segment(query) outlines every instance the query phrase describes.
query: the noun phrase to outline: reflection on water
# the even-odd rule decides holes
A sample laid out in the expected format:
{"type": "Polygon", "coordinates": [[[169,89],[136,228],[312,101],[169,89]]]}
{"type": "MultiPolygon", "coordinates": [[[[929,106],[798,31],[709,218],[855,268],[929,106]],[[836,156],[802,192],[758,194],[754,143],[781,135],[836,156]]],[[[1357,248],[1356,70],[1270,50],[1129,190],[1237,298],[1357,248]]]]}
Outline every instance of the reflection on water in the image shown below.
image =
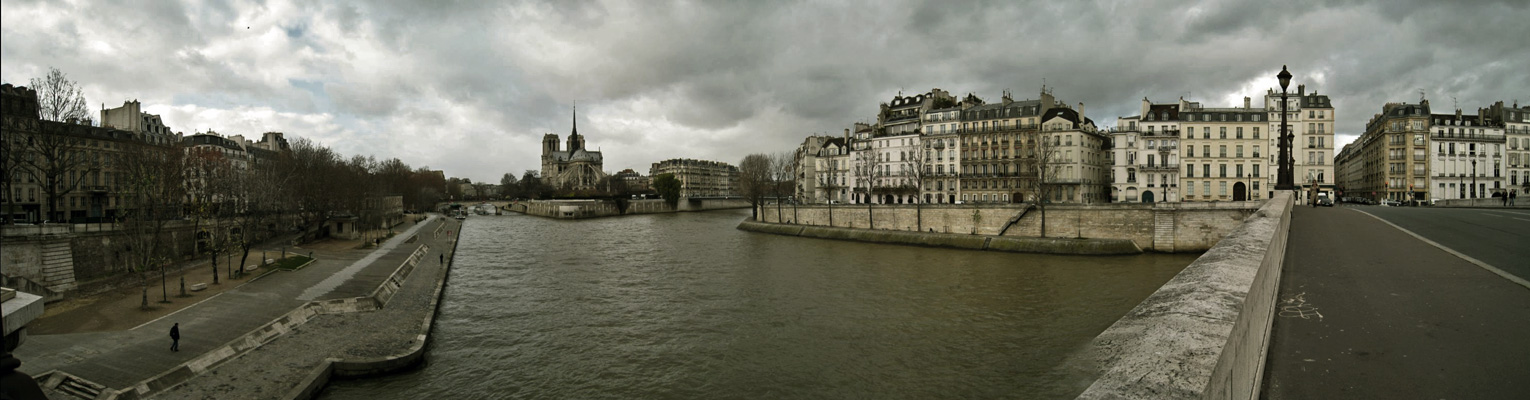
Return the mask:
{"type": "Polygon", "coordinates": [[[748,213],[727,211],[564,221],[522,216],[472,217],[466,223],[424,368],[380,379],[333,382],[323,395],[327,399],[536,397],[541,398],[1069,398],[1088,386],[1091,377],[1075,368],[1060,367],[1069,356],[1194,259],[1194,255],[1151,255],[1116,257],[1068,257],[925,248],[799,238],[744,232],[733,229],[748,213]]]}

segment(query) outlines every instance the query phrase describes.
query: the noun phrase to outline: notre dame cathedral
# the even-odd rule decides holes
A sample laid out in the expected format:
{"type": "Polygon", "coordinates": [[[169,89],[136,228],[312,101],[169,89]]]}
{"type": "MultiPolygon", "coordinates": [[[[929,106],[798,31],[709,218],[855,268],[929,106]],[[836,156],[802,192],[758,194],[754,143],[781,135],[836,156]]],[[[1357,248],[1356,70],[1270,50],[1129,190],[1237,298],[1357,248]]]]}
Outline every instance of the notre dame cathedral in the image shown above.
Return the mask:
{"type": "Polygon", "coordinates": [[[603,168],[603,158],[601,152],[588,150],[584,139],[577,131],[577,111],[575,111],[575,119],[571,133],[567,140],[567,150],[560,150],[558,135],[550,133],[544,135],[542,142],[542,165],[541,174],[544,182],[556,188],[570,190],[595,190],[605,175],[603,168]]]}

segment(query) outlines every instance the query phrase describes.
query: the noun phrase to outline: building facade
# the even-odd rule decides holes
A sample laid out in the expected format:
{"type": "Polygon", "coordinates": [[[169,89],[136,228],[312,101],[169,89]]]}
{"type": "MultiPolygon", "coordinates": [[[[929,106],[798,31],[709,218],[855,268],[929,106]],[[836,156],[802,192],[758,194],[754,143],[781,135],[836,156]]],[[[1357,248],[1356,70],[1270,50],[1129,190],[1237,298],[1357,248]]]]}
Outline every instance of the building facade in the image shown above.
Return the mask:
{"type": "MultiPolygon", "coordinates": [[[[1297,202],[1311,201],[1314,194],[1325,193],[1332,197],[1335,191],[1334,174],[1335,143],[1334,138],[1334,108],[1328,96],[1318,94],[1315,90],[1309,93],[1304,85],[1298,85],[1296,93],[1288,93],[1286,103],[1286,127],[1293,135],[1291,156],[1294,160],[1293,183],[1302,188],[1296,195],[1297,202]]],[[[1279,141],[1281,114],[1281,93],[1270,88],[1265,98],[1265,105],[1269,120],[1269,130],[1275,134],[1268,137],[1266,145],[1271,150],[1267,170],[1278,171],[1279,141]]],[[[1273,194],[1273,189],[1278,179],[1278,172],[1267,173],[1267,196],[1273,194]]]]}
{"type": "Polygon", "coordinates": [[[680,196],[684,198],[711,197],[732,197],[737,196],[737,189],[739,172],[737,167],[723,162],[688,159],[671,159],[651,164],[649,176],[657,176],[661,174],[672,174],[681,184],[680,196]]]}
{"type": "MultiPolygon", "coordinates": [[[[1094,122],[1083,114],[1084,106],[1081,102],[1076,110],[1062,107],[1055,107],[1045,112],[1041,118],[1040,142],[1036,145],[1027,144],[1018,150],[1025,152],[1021,159],[1044,163],[1042,169],[1049,202],[1084,203],[1107,202],[1109,186],[1108,141],[1107,133],[1099,130],[1094,122]],[[1038,160],[1037,156],[1049,154],[1047,158],[1038,160]]],[[[1027,175],[1026,171],[1022,171],[1022,183],[1027,175]]],[[[1028,196],[1026,201],[1035,201],[1034,196],[1028,196]]],[[[1028,163],[1022,162],[1022,168],[1028,163]]]]}
{"type": "Polygon", "coordinates": [[[1035,195],[1031,189],[1037,176],[1033,173],[1021,173],[1025,163],[1036,162],[1038,158],[1023,158],[1021,154],[1036,157],[1039,143],[1040,121],[1042,114],[1058,105],[1051,93],[1044,89],[1039,100],[1014,101],[1008,93],[1003,94],[999,102],[988,104],[971,94],[962,99],[960,117],[961,128],[958,132],[961,202],[966,203],[1017,203],[1031,200],[1035,195]]]}
{"type": "MultiPolygon", "coordinates": [[[[5,187],[0,189],[0,209],[7,222],[34,222],[43,221],[85,223],[114,221],[125,207],[125,183],[122,179],[127,161],[136,153],[164,148],[180,142],[180,136],[157,124],[157,115],[128,130],[113,127],[41,120],[36,91],[7,84],[0,88],[0,99],[3,103],[3,133],[0,138],[3,143],[4,173],[0,175],[5,187]]],[[[119,118],[121,112],[110,114],[103,110],[103,117],[119,118]]],[[[135,102],[131,111],[137,112],[135,102]]]]}
{"type": "Polygon", "coordinates": [[[1506,108],[1503,101],[1498,101],[1488,108],[1479,112],[1489,115],[1490,119],[1501,121],[1505,135],[1505,151],[1504,156],[1508,180],[1505,185],[1517,195],[1522,195],[1530,190],[1530,107],[1520,107],[1517,102],[1506,108]]]}
{"type": "Polygon", "coordinates": [[[1458,109],[1455,114],[1431,114],[1429,118],[1429,149],[1434,149],[1429,176],[1433,189],[1430,199],[1464,199],[1489,197],[1506,193],[1506,176],[1504,150],[1506,142],[1503,123],[1489,118],[1486,114],[1465,115],[1458,109]]]}
{"type": "Polygon", "coordinates": [[[1353,154],[1345,157],[1346,163],[1359,163],[1358,177],[1341,189],[1345,195],[1376,201],[1387,200],[1399,202],[1416,200],[1425,202],[1432,197],[1429,176],[1431,158],[1427,156],[1430,112],[1428,100],[1421,100],[1419,104],[1389,103],[1383,106],[1382,112],[1373,116],[1366,125],[1366,131],[1355,141],[1358,145],[1353,154]]]}
{"type": "Polygon", "coordinates": [[[1192,104],[1181,99],[1176,103],[1153,103],[1144,97],[1138,115],[1118,118],[1116,127],[1109,132],[1111,141],[1109,147],[1111,167],[1109,202],[1179,202],[1182,195],[1179,189],[1181,168],[1191,168],[1191,164],[1180,165],[1180,136],[1181,110],[1189,108],[1192,104]]]}
{"type": "Polygon", "coordinates": [[[1198,103],[1187,103],[1187,107],[1180,110],[1183,148],[1179,149],[1183,159],[1183,201],[1242,201],[1266,198],[1265,190],[1269,190],[1270,166],[1267,150],[1271,139],[1267,130],[1269,126],[1266,110],[1252,107],[1251,99],[1245,97],[1242,107],[1220,108],[1203,107],[1198,103]]]}

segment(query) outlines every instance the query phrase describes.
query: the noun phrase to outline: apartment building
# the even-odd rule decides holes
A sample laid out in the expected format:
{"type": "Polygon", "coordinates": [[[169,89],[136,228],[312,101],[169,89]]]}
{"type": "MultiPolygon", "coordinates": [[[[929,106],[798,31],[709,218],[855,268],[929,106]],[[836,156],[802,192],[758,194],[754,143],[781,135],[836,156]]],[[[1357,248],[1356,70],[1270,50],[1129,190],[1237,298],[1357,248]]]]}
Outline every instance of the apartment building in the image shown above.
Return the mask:
{"type": "Polygon", "coordinates": [[[970,94],[960,102],[963,109],[959,112],[961,128],[958,132],[961,201],[968,203],[1015,203],[1029,201],[1035,194],[1028,190],[1037,176],[1022,173],[1023,163],[1030,161],[1022,158],[1027,142],[1033,157],[1043,113],[1059,105],[1050,92],[1043,89],[1040,99],[1015,101],[1005,92],[998,103],[987,104],[979,98],[970,94]]]}
{"type": "Polygon", "coordinates": [[[5,84],[0,90],[4,113],[3,135],[6,176],[5,188],[0,189],[0,208],[8,221],[43,221],[87,223],[111,221],[121,215],[124,206],[125,186],[121,178],[127,160],[147,147],[160,148],[180,141],[180,137],[158,123],[158,116],[138,113],[136,106],[102,111],[103,122],[114,121],[131,112],[141,124],[126,129],[77,123],[46,121],[39,118],[39,104],[35,90],[5,84]]]}
{"type": "Polygon", "coordinates": [[[1109,202],[1179,202],[1182,196],[1179,188],[1181,165],[1180,135],[1181,111],[1190,107],[1191,103],[1181,98],[1177,103],[1153,103],[1144,97],[1138,115],[1118,118],[1116,127],[1108,132],[1111,139],[1109,160],[1111,171],[1109,179],[1110,187],[1109,202]]]}
{"type": "Polygon", "coordinates": [[[1508,179],[1506,186],[1521,196],[1530,191],[1530,107],[1521,107],[1517,102],[1506,108],[1503,101],[1497,101],[1490,107],[1480,112],[1488,115],[1490,119],[1502,122],[1505,135],[1505,162],[1508,179]]]}
{"type": "MultiPolygon", "coordinates": [[[[1253,108],[1249,97],[1245,97],[1242,107],[1222,108],[1203,107],[1198,103],[1185,103],[1180,110],[1181,145],[1183,201],[1237,201],[1256,200],[1267,197],[1261,193],[1270,188],[1268,179],[1271,171],[1269,159],[1265,158],[1270,141],[1266,111],[1261,108],[1253,108]]],[[[1328,164],[1332,162],[1314,161],[1317,165],[1328,164]]]]}
{"type": "Polygon", "coordinates": [[[1503,123],[1489,118],[1486,114],[1465,115],[1458,109],[1455,114],[1430,114],[1429,119],[1429,148],[1434,149],[1433,159],[1429,168],[1429,176],[1434,190],[1429,199],[1462,199],[1491,197],[1494,193],[1505,194],[1506,176],[1504,146],[1506,142],[1503,123]]]}
{"type": "MultiPolygon", "coordinates": [[[[1094,121],[1084,116],[1084,104],[1080,102],[1076,110],[1063,107],[1053,107],[1042,114],[1038,145],[1023,145],[1022,168],[1029,165],[1040,166],[1035,175],[1043,177],[1046,201],[1080,203],[1106,202],[1108,195],[1108,168],[1107,144],[1109,139],[1106,133],[1099,130],[1094,121]]],[[[1025,197],[1032,202],[1042,193],[1025,197]]],[[[1022,171],[1022,176],[1027,176],[1027,171],[1022,171]]]]}
{"type": "MultiPolygon", "coordinates": [[[[1298,85],[1295,93],[1288,93],[1286,100],[1286,127],[1293,136],[1291,155],[1293,162],[1293,183],[1302,188],[1297,194],[1296,200],[1300,203],[1311,201],[1313,195],[1321,193],[1333,196],[1336,188],[1334,181],[1334,161],[1335,156],[1334,127],[1335,110],[1328,95],[1319,95],[1315,89],[1309,93],[1305,85],[1298,85]]],[[[1266,144],[1270,154],[1266,169],[1273,172],[1266,174],[1266,195],[1271,195],[1278,178],[1278,156],[1281,115],[1281,92],[1270,88],[1265,97],[1265,106],[1268,117],[1269,132],[1274,134],[1267,135],[1266,144]]]]}
{"type": "Polygon", "coordinates": [[[672,174],[681,184],[681,196],[686,198],[697,197],[720,197],[737,196],[738,168],[723,162],[688,159],[671,159],[652,164],[648,176],[656,176],[667,173],[672,174]]]}
{"type": "Polygon", "coordinates": [[[961,149],[959,138],[961,107],[953,102],[926,112],[923,118],[920,146],[924,154],[922,195],[924,203],[933,204],[953,204],[960,199],[959,179],[960,163],[958,155],[961,149]]]}
{"type": "Polygon", "coordinates": [[[1359,197],[1377,201],[1388,200],[1400,202],[1413,200],[1426,201],[1432,197],[1429,175],[1431,158],[1427,157],[1430,113],[1428,100],[1421,100],[1419,104],[1389,103],[1383,106],[1382,112],[1373,116],[1366,125],[1366,131],[1355,141],[1360,145],[1353,154],[1344,159],[1349,163],[1361,163],[1359,177],[1352,182],[1346,182],[1345,196],[1359,197]]]}

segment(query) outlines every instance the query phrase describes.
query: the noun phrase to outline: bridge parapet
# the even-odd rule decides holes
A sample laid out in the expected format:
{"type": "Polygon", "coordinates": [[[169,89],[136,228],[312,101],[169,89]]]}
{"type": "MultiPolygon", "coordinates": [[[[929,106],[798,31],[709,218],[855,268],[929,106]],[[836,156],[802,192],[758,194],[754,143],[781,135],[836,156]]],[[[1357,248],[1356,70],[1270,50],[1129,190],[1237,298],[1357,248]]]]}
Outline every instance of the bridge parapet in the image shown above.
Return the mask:
{"type": "Polygon", "coordinates": [[[1231,233],[1095,339],[1088,360],[1097,363],[1101,376],[1078,398],[1085,399],[1143,398],[1258,398],[1274,312],[1293,201],[1291,193],[1278,193],[1231,233]]]}

